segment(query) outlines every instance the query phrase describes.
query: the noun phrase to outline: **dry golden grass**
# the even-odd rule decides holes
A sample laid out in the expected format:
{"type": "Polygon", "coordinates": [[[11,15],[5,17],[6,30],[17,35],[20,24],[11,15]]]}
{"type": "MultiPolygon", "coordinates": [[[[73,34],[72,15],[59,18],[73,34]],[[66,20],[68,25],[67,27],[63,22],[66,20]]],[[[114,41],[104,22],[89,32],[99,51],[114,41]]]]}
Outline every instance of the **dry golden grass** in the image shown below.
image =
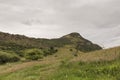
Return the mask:
{"type": "Polygon", "coordinates": [[[33,66],[40,64],[43,65],[52,65],[47,68],[52,67],[54,70],[55,67],[53,66],[58,66],[61,60],[66,59],[71,59],[72,57],[71,53],[72,54],[69,50],[70,49],[64,48],[60,48],[58,52],[56,54],[45,57],[45,58],[38,61],[24,62],[16,63],[12,63],[4,65],[1,65],[0,68],[0,74],[4,74],[13,72],[27,68],[33,66]]]}
{"type": "Polygon", "coordinates": [[[41,76],[44,76],[43,78],[41,77],[42,80],[44,80],[45,76],[50,76],[49,75],[49,74],[55,72],[53,71],[57,70],[58,66],[60,65],[62,60],[75,61],[82,61],[86,62],[97,61],[102,61],[100,60],[105,61],[103,60],[108,61],[113,60],[119,57],[120,57],[120,47],[119,47],[108,49],[97,51],[86,53],[79,52],[77,57],[76,57],[72,54],[76,52],[77,51],[70,46],[66,46],[64,47],[59,49],[57,53],[53,55],[51,55],[39,61],[24,62],[14,63],[3,65],[0,66],[0,74],[5,74],[18,71],[21,70],[34,66],[39,65],[49,65],[46,67],[41,68],[42,73],[41,71],[40,74],[41,72],[41,76]],[[74,51],[70,51],[71,47],[73,50],[74,51]]]}
{"type": "Polygon", "coordinates": [[[91,52],[87,53],[83,53],[79,54],[80,55],[76,58],[72,59],[72,61],[81,61],[85,62],[98,61],[110,61],[120,57],[120,47],[116,47],[114,48],[113,48],[102,50],[91,52]]]}

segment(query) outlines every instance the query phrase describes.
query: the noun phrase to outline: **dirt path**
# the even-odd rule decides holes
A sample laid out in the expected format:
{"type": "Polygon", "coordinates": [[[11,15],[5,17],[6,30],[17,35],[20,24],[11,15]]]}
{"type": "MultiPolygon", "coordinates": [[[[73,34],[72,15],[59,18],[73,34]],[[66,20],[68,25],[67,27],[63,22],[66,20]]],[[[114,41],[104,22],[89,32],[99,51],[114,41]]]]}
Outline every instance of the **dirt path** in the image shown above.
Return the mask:
{"type": "MultiPolygon", "coordinates": [[[[0,75],[14,72],[20,70],[34,66],[39,64],[44,65],[51,65],[44,68],[41,69],[47,69],[48,67],[48,71],[50,67],[51,69],[49,70],[54,71],[52,70],[53,66],[55,68],[54,66],[58,66],[61,60],[63,60],[65,58],[71,58],[70,52],[66,50],[62,50],[64,49],[60,50],[61,51],[56,54],[60,56],[55,57],[55,55],[48,56],[43,59],[39,61],[24,62],[16,63],[12,63],[5,65],[1,65],[0,68],[0,75]],[[66,51],[66,54],[63,52],[66,51]],[[56,65],[53,65],[54,64],[56,65]]],[[[44,70],[43,73],[46,73],[44,70]]]]}
{"type": "Polygon", "coordinates": [[[13,72],[27,68],[31,66],[34,66],[39,64],[44,65],[54,64],[59,62],[61,60],[54,58],[56,57],[48,57],[46,58],[42,59],[44,60],[36,61],[26,62],[13,64],[12,66],[12,64],[8,65],[6,65],[0,66],[0,71],[1,69],[0,74],[4,74],[13,72]]]}

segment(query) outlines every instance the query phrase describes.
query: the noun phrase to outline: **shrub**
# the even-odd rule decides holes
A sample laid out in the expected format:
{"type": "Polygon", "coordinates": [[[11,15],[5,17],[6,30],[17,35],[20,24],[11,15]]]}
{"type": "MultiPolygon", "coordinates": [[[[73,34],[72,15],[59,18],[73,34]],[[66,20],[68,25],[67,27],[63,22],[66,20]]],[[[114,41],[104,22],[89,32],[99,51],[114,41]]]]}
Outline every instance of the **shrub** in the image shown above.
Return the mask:
{"type": "Polygon", "coordinates": [[[50,55],[50,52],[47,50],[42,51],[44,52],[44,56],[50,55]]]}
{"type": "Polygon", "coordinates": [[[3,64],[9,62],[16,62],[20,60],[20,59],[17,55],[13,53],[9,53],[1,51],[0,52],[0,64],[3,64]]]}
{"type": "Polygon", "coordinates": [[[52,55],[57,52],[59,51],[53,47],[51,47],[49,48],[44,50],[43,53],[44,51],[44,56],[51,55],[52,55]]]}
{"type": "Polygon", "coordinates": [[[42,51],[39,49],[29,49],[25,50],[24,54],[25,52],[25,58],[29,60],[37,60],[43,58],[43,54],[44,55],[42,51]]]}
{"type": "Polygon", "coordinates": [[[72,49],[68,49],[72,52],[74,50],[72,49]]]}
{"type": "Polygon", "coordinates": [[[48,50],[50,54],[51,55],[57,52],[58,50],[53,47],[50,47],[48,50]]]}

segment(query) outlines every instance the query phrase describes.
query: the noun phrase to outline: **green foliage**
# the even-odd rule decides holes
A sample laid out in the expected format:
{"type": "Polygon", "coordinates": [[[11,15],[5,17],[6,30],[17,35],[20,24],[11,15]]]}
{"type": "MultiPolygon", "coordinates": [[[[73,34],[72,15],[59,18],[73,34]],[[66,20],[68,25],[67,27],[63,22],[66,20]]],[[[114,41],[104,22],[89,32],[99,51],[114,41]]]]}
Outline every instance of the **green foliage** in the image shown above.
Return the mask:
{"type": "Polygon", "coordinates": [[[44,51],[44,56],[51,55],[52,55],[58,51],[58,50],[53,47],[51,47],[49,48],[44,50],[43,53],[44,51]]]}
{"type": "MultiPolygon", "coordinates": [[[[13,51],[19,55],[21,56],[21,50],[29,49],[34,48],[44,49],[49,48],[52,46],[55,47],[59,48],[64,46],[67,45],[72,45],[76,46],[76,44],[80,43],[78,44],[80,44],[78,48],[78,50],[85,52],[87,52],[96,50],[103,49],[100,46],[96,45],[89,41],[85,39],[78,33],[72,33],[67,35],[60,38],[54,39],[50,39],[30,38],[23,35],[15,35],[7,33],[0,32],[0,49],[3,50],[9,50],[13,51]]],[[[50,51],[45,51],[45,53],[51,52],[49,53],[55,53],[50,49],[50,51]]]]}
{"type": "Polygon", "coordinates": [[[74,50],[72,49],[68,49],[72,52],[74,50]]]}
{"type": "Polygon", "coordinates": [[[53,47],[50,47],[48,50],[51,55],[57,52],[58,50],[53,47]]]}
{"type": "Polygon", "coordinates": [[[41,68],[47,67],[49,65],[43,65],[39,64],[37,65],[29,66],[28,68],[18,71],[12,73],[0,75],[0,80],[44,80],[39,78],[42,77],[39,73],[41,72],[41,68]]]}
{"type": "Polygon", "coordinates": [[[76,47],[76,50],[79,50],[83,52],[87,52],[103,49],[101,47],[97,45],[85,40],[85,42],[81,43],[82,42],[77,42],[75,49],[76,47]]]}
{"type": "Polygon", "coordinates": [[[26,65],[26,67],[19,70],[13,71],[12,73],[8,71],[7,73],[4,73],[3,67],[0,66],[1,73],[0,78],[0,80],[120,80],[120,56],[119,58],[120,52],[120,46],[119,48],[115,48],[106,50],[97,51],[86,54],[82,54],[76,58],[73,59],[73,58],[72,54],[71,56],[68,54],[73,53],[69,51],[68,46],[66,50],[64,49],[66,48],[60,49],[58,50],[60,50],[57,55],[56,53],[54,56],[50,56],[46,58],[39,62],[42,64],[35,63],[33,66],[33,62],[18,63],[6,65],[4,65],[4,69],[10,69],[12,68],[7,68],[10,66],[14,68],[23,66],[25,64],[31,63],[31,67],[30,65],[26,65]],[[99,60],[93,58],[100,58],[98,57],[102,58],[100,57],[105,58],[99,60]],[[86,58],[88,58],[89,55],[90,59],[93,59],[93,62],[86,58]],[[63,55],[65,51],[67,55],[63,55]],[[83,60],[81,59],[79,60],[78,58],[82,58],[83,56],[83,60]],[[110,56],[108,59],[107,55],[111,55],[110,56]],[[56,55],[59,57],[54,57],[56,55]],[[110,59],[111,57],[115,59],[110,59]],[[116,56],[118,57],[115,57],[116,56]]]}
{"type": "Polygon", "coordinates": [[[25,49],[24,55],[25,53],[25,58],[29,60],[35,60],[42,59],[44,54],[43,53],[40,49],[27,49],[26,51],[25,49]]]}
{"type": "Polygon", "coordinates": [[[16,62],[20,60],[20,58],[14,53],[9,53],[1,51],[0,52],[0,64],[3,64],[9,62],[16,62]]]}
{"type": "Polygon", "coordinates": [[[84,62],[73,62],[75,63],[71,62],[70,63],[68,62],[62,61],[60,66],[58,70],[59,71],[57,71],[53,74],[49,80],[118,80],[120,79],[119,75],[120,77],[120,64],[119,62],[120,60],[117,60],[113,61],[104,61],[92,62],[88,63],[84,62]]]}

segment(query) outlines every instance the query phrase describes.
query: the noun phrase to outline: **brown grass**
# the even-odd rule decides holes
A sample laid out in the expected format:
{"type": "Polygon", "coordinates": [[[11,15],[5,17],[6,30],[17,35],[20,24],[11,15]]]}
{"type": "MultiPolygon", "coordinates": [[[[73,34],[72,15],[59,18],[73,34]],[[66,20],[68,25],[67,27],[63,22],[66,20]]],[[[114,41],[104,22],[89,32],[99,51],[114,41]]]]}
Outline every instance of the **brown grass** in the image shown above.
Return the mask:
{"type": "Polygon", "coordinates": [[[40,64],[43,65],[53,65],[51,66],[50,66],[46,68],[44,69],[48,69],[47,68],[50,69],[48,68],[50,67],[54,69],[56,67],[53,67],[59,65],[60,61],[67,58],[71,59],[72,56],[69,54],[71,54],[69,50],[69,49],[62,48],[60,49],[59,50],[55,55],[51,55],[47,57],[44,58],[44,59],[37,61],[26,62],[12,63],[4,65],[1,65],[0,68],[0,74],[4,74],[13,72],[27,68],[33,66],[40,64]],[[55,57],[56,56],[58,57],[55,57]]]}
{"type": "Polygon", "coordinates": [[[1,65],[0,68],[0,74],[4,74],[13,72],[27,68],[33,66],[40,64],[43,65],[51,65],[41,69],[42,70],[41,75],[48,75],[52,72],[55,71],[61,62],[63,60],[67,59],[69,61],[82,61],[86,62],[97,61],[101,61],[101,60],[105,61],[103,60],[108,61],[113,60],[120,57],[120,47],[119,47],[108,49],[97,51],[87,53],[83,53],[79,52],[79,55],[76,57],[74,57],[72,53],[76,50],[72,50],[74,51],[72,52],[70,50],[71,47],[63,47],[65,48],[60,48],[56,54],[54,55],[53,55],[46,57],[43,59],[39,61],[23,62],[16,63],[12,63],[4,65],[1,65]]]}
{"type": "Polygon", "coordinates": [[[85,62],[98,61],[110,61],[120,57],[120,47],[115,47],[117,48],[114,48],[102,50],[92,52],[79,54],[80,55],[76,58],[72,59],[72,61],[81,61],[85,62]]]}

